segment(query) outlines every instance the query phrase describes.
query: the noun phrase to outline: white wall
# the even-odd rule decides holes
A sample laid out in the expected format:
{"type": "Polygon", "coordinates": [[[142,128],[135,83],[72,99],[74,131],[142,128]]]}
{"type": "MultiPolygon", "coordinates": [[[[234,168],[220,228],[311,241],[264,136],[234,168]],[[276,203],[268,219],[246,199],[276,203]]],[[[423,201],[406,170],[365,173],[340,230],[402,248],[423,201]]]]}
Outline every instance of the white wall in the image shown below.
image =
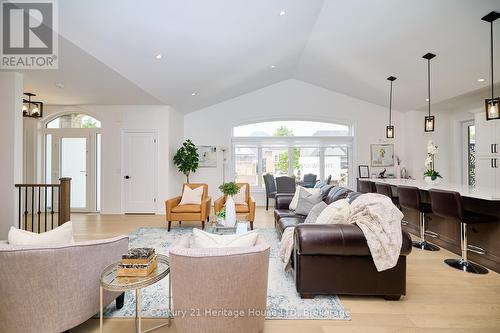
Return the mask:
{"type": "MultiPolygon", "coordinates": [[[[184,137],[191,139],[198,145],[211,145],[231,147],[232,128],[237,125],[270,120],[312,120],[330,122],[353,123],[355,130],[355,155],[353,161],[354,173],[357,177],[357,164],[370,164],[370,144],[382,142],[395,142],[395,155],[400,155],[404,162],[406,158],[402,141],[404,130],[401,113],[393,110],[393,123],[395,127],[396,139],[392,140],[385,139],[385,127],[388,121],[388,108],[376,105],[297,80],[290,79],[212,106],[187,114],[184,119],[184,137]]],[[[219,148],[218,168],[200,168],[192,177],[192,182],[204,182],[209,184],[210,193],[214,199],[219,195],[218,187],[222,181],[222,156],[219,148]]],[[[228,164],[228,180],[233,176],[229,172],[231,168],[232,160],[228,164]]],[[[263,195],[257,197],[258,203],[263,203],[263,195]]],[[[380,170],[370,168],[370,172],[380,170]]]]}
{"type": "Polygon", "coordinates": [[[122,214],[122,185],[123,179],[121,162],[122,134],[123,130],[156,130],[158,135],[158,175],[157,212],[164,215],[164,200],[172,196],[180,186],[181,176],[172,171],[174,167],[171,161],[172,152],[177,146],[182,137],[183,120],[182,115],[169,106],[136,106],[132,105],[122,106],[104,106],[92,105],[70,106],[53,106],[46,106],[45,119],[50,118],[57,114],[68,112],[79,112],[88,114],[101,121],[102,135],[102,194],[101,213],[122,214]]]}
{"type": "Polygon", "coordinates": [[[13,225],[17,225],[17,218],[18,214],[15,185],[17,183],[22,183],[23,147],[23,125],[22,108],[23,86],[23,77],[21,74],[12,72],[0,72],[0,113],[2,121],[0,123],[0,133],[2,133],[0,144],[0,150],[2,154],[2,165],[0,175],[0,239],[6,239],[9,228],[13,225]]]}

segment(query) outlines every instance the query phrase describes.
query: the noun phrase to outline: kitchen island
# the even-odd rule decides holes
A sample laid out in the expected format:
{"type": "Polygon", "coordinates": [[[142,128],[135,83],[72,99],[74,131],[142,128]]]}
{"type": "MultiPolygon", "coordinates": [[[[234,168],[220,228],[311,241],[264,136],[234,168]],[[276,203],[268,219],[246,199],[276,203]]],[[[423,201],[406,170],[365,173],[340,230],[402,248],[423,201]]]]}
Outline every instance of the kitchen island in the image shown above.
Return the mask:
{"type": "MultiPolygon", "coordinates": [[[[397,187],[401,185],[410,186],[414,186],[420,189],[423,202],[430,202],[428,190],[433,188],[437,189],[453,191],[460,193],[463,198],[464,208],[469,211],[498,216],[500,219],[500,189],[492,187],[480,187],[474,188],[458,184],[449,184],[445,183],[438,185],[430,185],[421,180],[399,179],[380,179],[374,178],[369,180],[376,183],[385,183],[391,185],[394,195],[397,195],[397,187]]],[[[500,273],[500,223],[486,223],[470,226],[468,232],[468,237],[469,245],[474,245],[484,250],[484,254],[480,254],[469,251],[469,259],[490,269],[500,273]]],[[[458,258],[460,255],[460,224],[433,214],[427,214],[427,231],[429,231],[426,237],[428,241],[450,251],[456,253],[458,258]]],[[[403,223],[403,229],[417,236],[419,235],[419,220],[418,213],[414,211],[403,209],[404,216],[403,223]]]]}

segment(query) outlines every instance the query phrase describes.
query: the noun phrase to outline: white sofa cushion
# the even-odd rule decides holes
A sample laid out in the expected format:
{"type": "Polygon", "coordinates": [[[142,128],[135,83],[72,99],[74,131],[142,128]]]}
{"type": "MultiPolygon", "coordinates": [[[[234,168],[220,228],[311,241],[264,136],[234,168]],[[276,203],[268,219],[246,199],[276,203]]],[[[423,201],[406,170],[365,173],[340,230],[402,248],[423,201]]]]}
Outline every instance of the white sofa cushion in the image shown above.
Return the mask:
{"type": "Polygon", "coordinates": [[[200,186],[192,190],[189,186],[185,185],[181,200],[182,201],[178,204],[180,205],[184,205],[191,204],[199,205],[201,204],[201,200],[203,193],[203,186],[200,186]]]}
{"type": "Polygon", "coordinates": [[[297,207],[299,198],[300,190],[303,189],[313,195],[321,192],[321,189],[317,188],[306,188],[301,186],[297,186],[296,190],[291,202],[290,201],[289,209],[294,211],[297,207]]]}
{"type": "Polygon", "coordinates": [[[348,199],[341,199],[336,201],[335,201],[328,205],[320,214],[317,219],[315,223],[318,224],[345,224],[350,216],[350,205],[348,199]]]}
{"type": "Polygon", "coordinates": [[[196,248],[212,248],[235,247],[250,247],[254,246],[257,240],[258,234],[256,231],[251,231],[247,233],[243,234],[227,235],[218,235],[206,232],[195,228],[193,231],[193,237],[191,247],[196,248]]]}
{"type": "Polygon", "coordinates": [[[14,227],[11,227],[8,233],[8,239],[9,245],[59,245],[70,244],[74,242],[73,235],[72,222],[70,221],[54,229],[40,234],[18,229],[14,227]]]}

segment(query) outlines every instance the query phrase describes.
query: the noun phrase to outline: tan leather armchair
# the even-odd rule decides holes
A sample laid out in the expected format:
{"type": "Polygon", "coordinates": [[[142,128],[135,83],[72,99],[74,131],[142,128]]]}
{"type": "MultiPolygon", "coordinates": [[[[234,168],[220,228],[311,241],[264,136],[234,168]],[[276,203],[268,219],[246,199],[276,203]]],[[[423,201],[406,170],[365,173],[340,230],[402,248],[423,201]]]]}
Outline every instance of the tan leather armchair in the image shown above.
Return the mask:
{"type": "Polygon", "coordinates": [[[189,186],[192,190],[201,186],[203,187],[203,192],[200,205],[193,204],[179,205],[181,201],[182,195],[168,200],[165,202],[166,212],[166,219],[168,223],[168,231],[170,231],[172,221],[179,221],[179,225],[183,221],[200,221],[203,229],[205,225],[205,221],[208,221],[210,215],[211,199],[208,195],[208,184],[197,184],[191,183],[183,185],[183,192],[185,186],[189,186]]]}
{"type": "MultiPolygon", "coordinates": [[[[250,196],[250,185],[247,183],[236,183],[240,188],[244,185],[246,185],[245,198],[245,204],[236,204],[236,211],[237,215],[245,215],[246,220],[250,222],[251,229],[253,230],[253,224],[255,217],[255,203],[254,199],[250,196]]],[[[219,211],[224,207],[226,200],[226,195],[218,199],[214,202],[214,206],[215,212],[219,211]]]]}

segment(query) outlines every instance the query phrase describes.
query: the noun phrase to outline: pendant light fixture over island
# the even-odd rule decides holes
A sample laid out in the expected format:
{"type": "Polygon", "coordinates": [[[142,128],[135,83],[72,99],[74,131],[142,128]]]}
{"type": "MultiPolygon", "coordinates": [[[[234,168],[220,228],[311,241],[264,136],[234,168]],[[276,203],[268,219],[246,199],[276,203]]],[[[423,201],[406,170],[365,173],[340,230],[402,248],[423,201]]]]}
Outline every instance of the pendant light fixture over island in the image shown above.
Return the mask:
{"type": "Polygon", "coordinates": [[[500,109],[499,111],[500,103],[500,97],[495,98],[494,93],[494,51],[493,28],[493,22],[500,17],[500,13],[493,11],[488,14],[482,18],[482,20],[490,23],[490,47],[491,69],[491,98],[485,100],[485,104],[486,120],[491,120],[500,119],[500,109]]]}
{"type": "Polygon", "coordinates": [[[390,89],[389,108],[389,124],[386,128],[386,138],[394,138],[394,127],[392,124],[392,97],[393,83],[397,78],[393,76],[391,76],[386,79],[390,81],[390,89]]]}
{"type": "Polygon", "coordinates": [[[431,115],[431,99],[430,95],[431,89],[431,79],[430,62],[436,55],[431,53],[427,53],[422,57],[427,60],[427,68],[428,90],[428,96],[427,100],[428,104],[428,114],[425,118],[425,126],[424,128],[425,132],[434,132],[435,128],[435,117],[431,115]]]}

